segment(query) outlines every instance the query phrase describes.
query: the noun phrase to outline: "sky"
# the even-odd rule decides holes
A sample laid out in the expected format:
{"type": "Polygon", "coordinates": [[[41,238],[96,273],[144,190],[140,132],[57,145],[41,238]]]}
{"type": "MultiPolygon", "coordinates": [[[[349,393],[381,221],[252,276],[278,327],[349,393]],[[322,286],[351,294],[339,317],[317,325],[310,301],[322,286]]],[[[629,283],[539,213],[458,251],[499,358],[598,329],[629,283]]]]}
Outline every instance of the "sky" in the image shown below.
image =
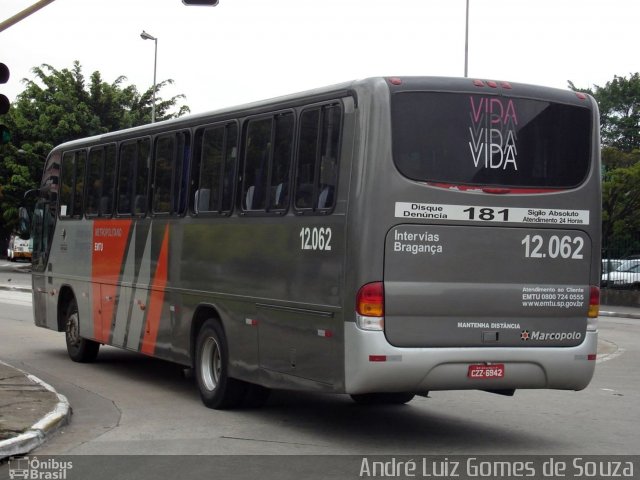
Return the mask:
{"type": "MultiPolygon", "coordinates": [[[[163,98],[183,93],[193,114],[371,76],[464,76],[465,0],[220,0],[217,7],[184,6],[180,0],[57,0],[0,34],[0,60],[10,68],[11,78],[0,90],[12,100],[24,89],[23,78],[33,79],[32,68],[47,63],[58,69],[70,68],[77,59],[87,80],[96,69],[108,83],[123,75],[142,92],[153,84],[154,42],[139,37],[143,30],[158,39],[157,80],[173,79],[175,84],[160,91],[163,98]]],[[[567,80],[582,88],[605,84],[616,76],[627,76],[640,70],[640,0],[469,0],[469,77],[529,83],[567,89],[567,80]]],[[[1,0],[0,22],[29,6],[37,0],[1,0]]]]}

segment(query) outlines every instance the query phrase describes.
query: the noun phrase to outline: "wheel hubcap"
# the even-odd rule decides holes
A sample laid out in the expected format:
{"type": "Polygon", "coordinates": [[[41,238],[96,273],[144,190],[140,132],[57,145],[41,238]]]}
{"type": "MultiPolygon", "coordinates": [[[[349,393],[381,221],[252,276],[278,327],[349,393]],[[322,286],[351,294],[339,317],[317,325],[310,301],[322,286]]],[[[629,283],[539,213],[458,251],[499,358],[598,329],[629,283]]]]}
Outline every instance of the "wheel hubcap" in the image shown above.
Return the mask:
{"type": "Polygon", "coordinates": [[[208,337],[204,343],[200,365],[203,383],[207,390],[214,391],[217,387],[219,383],[221,373],[222,363],[219,346],[216,340],[212,337],[208,337]]]}
{"type": "Polygon", "coordinates": [[[77,312],[69,316],[67,320],[66,331],[67,338],[69,343],[74,346],[78,346],[80,342],[80,339],[78,325],[78,316],[77,312]]]}

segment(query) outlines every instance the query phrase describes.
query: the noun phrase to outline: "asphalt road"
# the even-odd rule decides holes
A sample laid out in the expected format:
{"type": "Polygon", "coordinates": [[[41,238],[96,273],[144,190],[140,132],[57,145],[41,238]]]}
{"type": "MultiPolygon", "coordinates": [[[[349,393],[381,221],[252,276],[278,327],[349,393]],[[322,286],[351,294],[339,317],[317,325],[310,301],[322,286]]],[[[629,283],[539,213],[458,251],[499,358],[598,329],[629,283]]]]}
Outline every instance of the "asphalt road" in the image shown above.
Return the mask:
{"type": "Polygon", "coordinates": [[[358,455],[403,455],[534,454],[551,455],[640,454],[640,375],[640,319],[600,318],[600,337],[608,355],[598,360],[596,374],[590,386],[582,392],[546,391],[519,391],[511,398],[480,392],[433,392],[429,398],[418,397],[406,406],[366,408],[355,405],[347,396],[308,394],[278,391],[261,410],[211,411],[201,404],[193,380],[185,376],[182,367],[112,348],[102,348],[96,364],[76,364],[67,359],[63,334],[38,328],[33,325],[29,294],[0,290],[0,358],[45,380],[71,401],[73,416],[70,425],[34,453],[41,455],[162,455],[314,455],[323,454],[358,455]]]}

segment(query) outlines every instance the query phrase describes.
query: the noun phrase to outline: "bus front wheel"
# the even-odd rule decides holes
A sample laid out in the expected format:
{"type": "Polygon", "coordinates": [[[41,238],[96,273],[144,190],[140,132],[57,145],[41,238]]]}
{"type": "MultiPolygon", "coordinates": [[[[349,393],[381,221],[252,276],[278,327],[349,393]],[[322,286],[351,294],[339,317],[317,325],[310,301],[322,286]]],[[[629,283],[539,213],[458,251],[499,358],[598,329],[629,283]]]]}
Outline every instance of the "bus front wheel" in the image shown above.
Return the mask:
{"type": "Polygon", "coordinates": [[[196,345],[195,374],[202,401],[207,407],[215,409],[229,409],[240,405],[246,393],[247,383],[228,377],[228,348],[224,332],[219,322],[214,319],[209,319],[203,325],[198,333],[196,345]]]}
{"type": "Polygon", "coordinates": [[[94,341],[86,339],[80,336],[79,321],[79,315],[76,300],[72,298],[67,308],[65,319],[65,330],[66,344],[69,357],[75,362],[86,363],[92,362],[96,359],[99,350],[100,344],[94,341]]]}
{"type": "Polygon", "coordinates": [[[353,394],[350,396],[358,405],[398,405],[407,403],[413,399],[415,395],[414,393],[394,392],[385,392],[381,393],[353,394]]]}

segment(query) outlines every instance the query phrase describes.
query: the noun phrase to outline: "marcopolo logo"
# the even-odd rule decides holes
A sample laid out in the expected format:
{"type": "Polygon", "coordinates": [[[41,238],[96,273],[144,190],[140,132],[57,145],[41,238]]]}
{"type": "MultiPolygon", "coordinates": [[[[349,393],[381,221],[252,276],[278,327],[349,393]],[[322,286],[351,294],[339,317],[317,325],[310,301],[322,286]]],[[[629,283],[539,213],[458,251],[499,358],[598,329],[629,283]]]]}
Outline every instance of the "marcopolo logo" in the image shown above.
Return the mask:
{"type": "Polygon", "coordinates": [[[521,341],[528,341],[530,340],[535,341],[556,341],[560,342],[570,340],[578,340],[582,339],[583,333],[574,331],[572,332],[551,332],[533,331],[523,330],[521,333],[521,341]]]}
{"type": "Polygon", "coordinates": [[[26,457],[22,458],[9,460],[9,476],[11,480],[18,479],[43,480],[67,480],[67,471],[73,469],[72,462],[68,461],[60,461],[53,458],[41,459],[37,457],[26,457]]]}

